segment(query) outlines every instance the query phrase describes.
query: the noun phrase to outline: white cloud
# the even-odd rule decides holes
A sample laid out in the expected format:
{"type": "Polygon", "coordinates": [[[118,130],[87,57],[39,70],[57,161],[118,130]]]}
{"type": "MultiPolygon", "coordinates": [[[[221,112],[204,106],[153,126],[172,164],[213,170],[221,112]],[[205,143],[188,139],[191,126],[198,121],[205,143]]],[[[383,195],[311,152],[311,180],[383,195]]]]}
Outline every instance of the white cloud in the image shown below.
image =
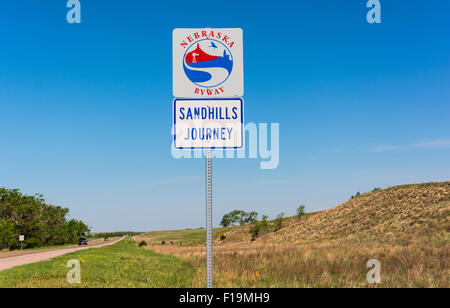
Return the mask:
{"type": "Polygon", "coordinates": [[[371,151],[378,152],[390,151],[394,150],[407,149],[420,148],[439,147],[446,146],[450,146],[450,140],[448,139],[444,139],[440,140],[436,140],[425,142],[414,143],[405,145],[394,145],[380,146],[376,146],[371,148],[371,151]]]}

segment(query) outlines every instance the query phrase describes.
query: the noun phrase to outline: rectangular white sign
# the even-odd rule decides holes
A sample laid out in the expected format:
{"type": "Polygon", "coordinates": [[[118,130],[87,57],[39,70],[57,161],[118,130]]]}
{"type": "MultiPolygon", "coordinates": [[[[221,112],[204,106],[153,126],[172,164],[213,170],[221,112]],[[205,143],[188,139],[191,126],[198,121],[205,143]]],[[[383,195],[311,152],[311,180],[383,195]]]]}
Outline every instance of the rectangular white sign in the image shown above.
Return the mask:
{"type": "Polygon", "coordinates": [[[19,235],[19,241],[23,242],[25,238],[25,236],[23,235],[19,235]]]}
{"type": "Polygon", "coordinates": [[[225,99],[177,99],[173,100],[173,117],[174,121],[173,130],[173,134],[174,138],[173,143],[175,149],[241,149],[244,145],[243,114],[243,101],[241,98],[225,99]]]}
{"type": "Polygon", "coordinates": [[[182,29],[180,28],[173,31],[173,97],[179,97],[192,98],[242,97],[244,93],[243,76],[243,33],[241,28],[210,28],[182,29]]]}

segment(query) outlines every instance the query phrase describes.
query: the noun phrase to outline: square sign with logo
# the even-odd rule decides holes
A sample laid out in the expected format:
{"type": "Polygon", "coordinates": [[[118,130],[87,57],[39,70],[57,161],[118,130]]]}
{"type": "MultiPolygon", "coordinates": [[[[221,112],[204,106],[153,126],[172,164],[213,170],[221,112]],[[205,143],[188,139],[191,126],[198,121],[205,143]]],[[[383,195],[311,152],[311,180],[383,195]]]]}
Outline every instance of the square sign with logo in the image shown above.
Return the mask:
{"type": "Polygon", "coordinates": [[[174,97],[185,98],[215,98],[242,97],[244,93],[243,76],[243,33],[241,28],[210,28],[184,29],[178,28],[173,31],[173,93],[174,97]]]}

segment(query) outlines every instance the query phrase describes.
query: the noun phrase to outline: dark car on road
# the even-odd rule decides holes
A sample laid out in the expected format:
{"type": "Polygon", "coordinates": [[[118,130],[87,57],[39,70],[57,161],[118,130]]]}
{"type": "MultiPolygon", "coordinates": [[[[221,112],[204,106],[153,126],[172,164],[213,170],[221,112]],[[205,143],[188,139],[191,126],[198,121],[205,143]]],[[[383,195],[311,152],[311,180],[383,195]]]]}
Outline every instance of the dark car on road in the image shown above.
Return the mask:
{"type": "Polygon", "coordinates": [[[88,245],[88,240],[85,238],[79,238],[78,243],[78,245],[88,245]]]}

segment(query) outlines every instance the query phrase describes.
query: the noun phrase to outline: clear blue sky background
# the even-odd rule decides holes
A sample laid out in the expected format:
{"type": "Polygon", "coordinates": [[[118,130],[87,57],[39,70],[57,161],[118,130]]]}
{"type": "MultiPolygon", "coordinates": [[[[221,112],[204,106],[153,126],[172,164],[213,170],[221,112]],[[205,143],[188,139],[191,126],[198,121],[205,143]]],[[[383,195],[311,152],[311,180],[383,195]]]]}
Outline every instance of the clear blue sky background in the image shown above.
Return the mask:
{"type": "Polygon", "coordinates": [[[43,193],[50,202],[71,208],[71,217],[85,220],[96,231],[123,230],[148,230],[204,226],[204,160],[176,160],[171,156],[172,50],[172,30],[177,27],[241,27],[244,32],[246,122],[280,122],[280,166],[274,170],[259,170],[259,160],[215,160],[214,165],[214,215],[216,226],[224,213],[234,209],[254,210],[272,217],[281,212],[292,215],[298,205],[304,203],[309,211],[332,207],[348,199],[352,194],[390,185],[450,179],[450,42],[449,1],[382,1],[382,23],[374,26],[366,22],[366,0],[338,1],[126,1],[82,0],[82,25],[66,23],[66,0],[0,0],[0,186],[19,188],[26,194],[43,193]]]}

